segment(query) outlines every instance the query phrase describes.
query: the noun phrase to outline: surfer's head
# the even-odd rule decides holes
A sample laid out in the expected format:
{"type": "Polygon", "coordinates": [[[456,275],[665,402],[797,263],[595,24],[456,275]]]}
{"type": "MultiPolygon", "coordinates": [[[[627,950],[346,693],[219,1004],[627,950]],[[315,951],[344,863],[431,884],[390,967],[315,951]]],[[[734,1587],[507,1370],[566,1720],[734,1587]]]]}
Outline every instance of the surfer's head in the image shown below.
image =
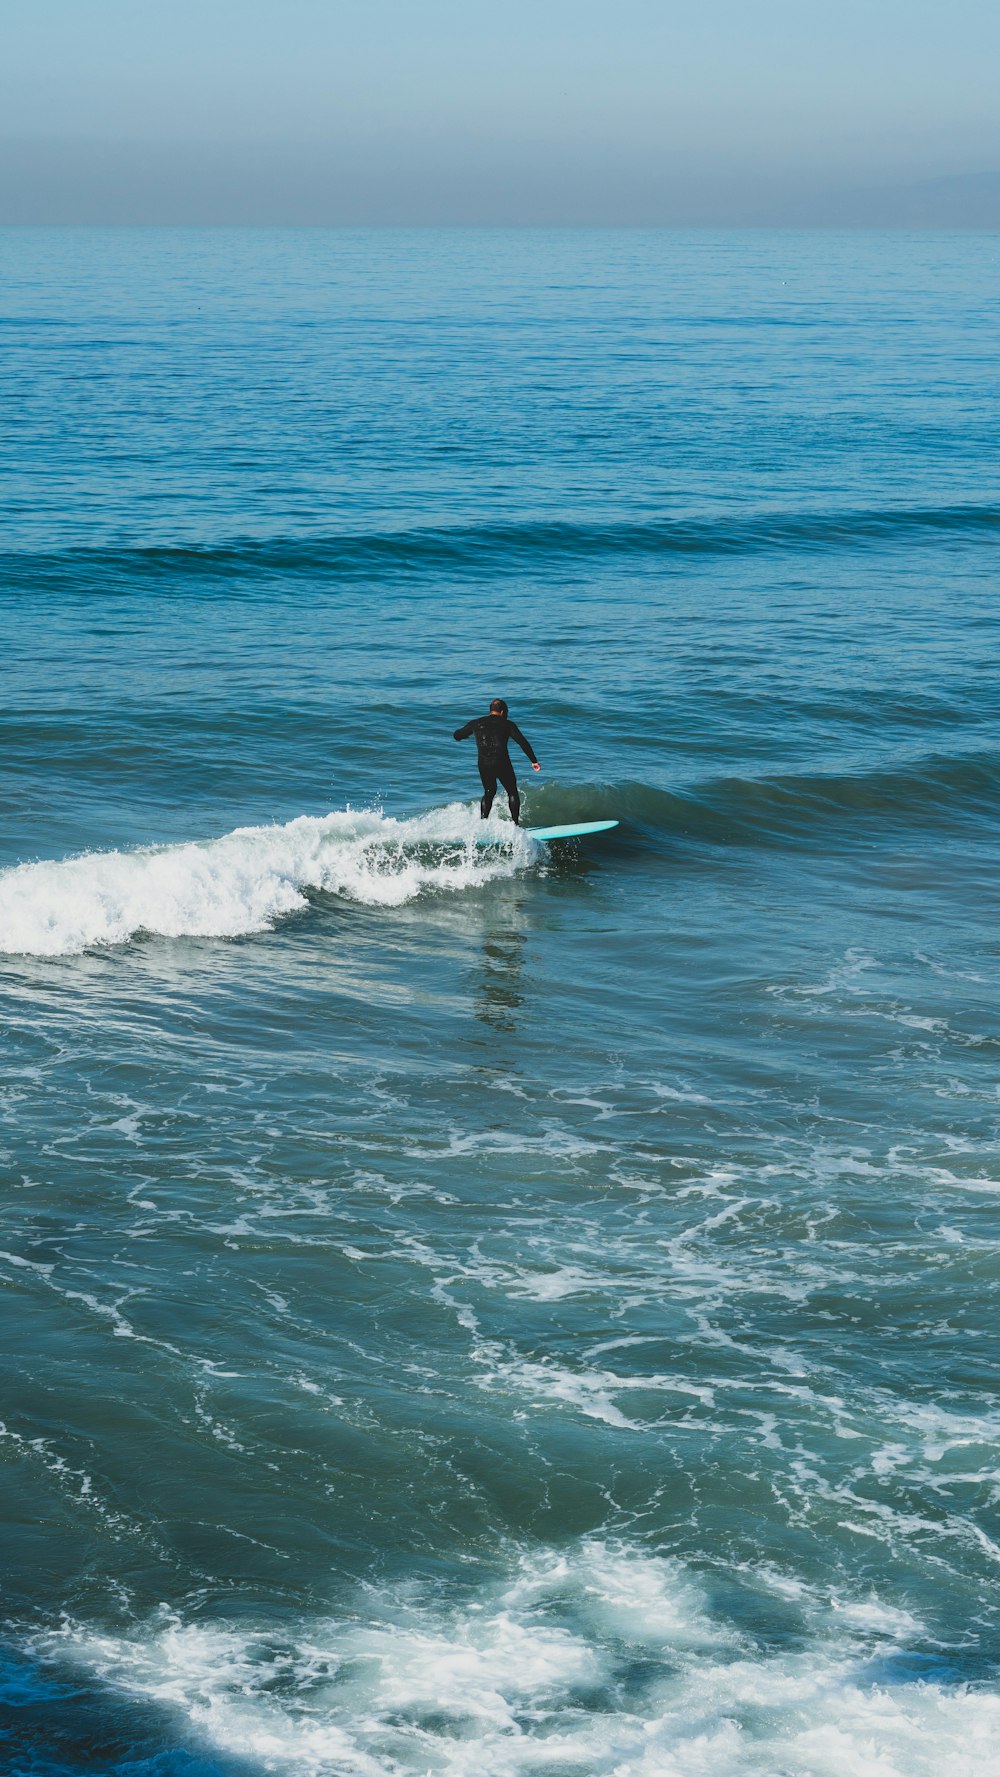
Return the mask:
{"type": "Polygon", "coordinates": [[[501,698],[495,698],[490,702],[489,714],[507,717],[508,713],[508,706],[506,701],[501,698]]]}

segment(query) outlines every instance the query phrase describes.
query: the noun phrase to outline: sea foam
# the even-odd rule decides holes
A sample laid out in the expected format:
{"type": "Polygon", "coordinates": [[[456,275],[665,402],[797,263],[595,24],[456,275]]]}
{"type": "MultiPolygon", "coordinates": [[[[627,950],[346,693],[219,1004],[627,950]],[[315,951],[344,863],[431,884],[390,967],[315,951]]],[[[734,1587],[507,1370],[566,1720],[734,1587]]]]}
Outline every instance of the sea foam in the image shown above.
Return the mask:
{"type": "MultiPolygon", "coordinates": [[[[910,1651],[922,1638],[921,1625],[906,1612],[808,1587],[797,1601],[799,1634],[770,1648],[716,1613],[699,1577],[678,1561],[598,1541],[526,1555],[509,1579],[460,1604],[409,1589],[366,1590],[367,1606],[344,1617],[273,1626],[195,1623],[169,1611],[121,1633],[66,1621],[58,1632],[33,1639],[31,1651],[45,1661],[95,1676],[110,1692],[177,1710],[213,1749],[283,1777],[408,1777],[538,1777],[773,1777],[778,1771],[805,1777],[985,1777],[994,1772],[1000,1701],[993,1693],[930,1676],[910,1651]]],[[[783,1591],[762,1569],[756,1579],[762,1595],[783,1591]]]]}
{"type": "Polygon", "coordinates": [[[57,861],[37,861],[0,871],[0,953],[49,957],[78,954],[93,946],[123,944],[141,932],[170,937],[235,937],[269,930],[279,918],[304,909],[308,891],[326,891],[369,906],[397,907],[430,890],[461,890],[514,874],[532,860],[533,842],[507,826],[511,846],[480,848],[474,842],[482,829],[476,811],[456,803],[417,818],[395,820],[376,811],[336,811],[320,817],[301,816],[282,825],[239,828],[220,838],[162,846],[86,853],[57,861]]]}

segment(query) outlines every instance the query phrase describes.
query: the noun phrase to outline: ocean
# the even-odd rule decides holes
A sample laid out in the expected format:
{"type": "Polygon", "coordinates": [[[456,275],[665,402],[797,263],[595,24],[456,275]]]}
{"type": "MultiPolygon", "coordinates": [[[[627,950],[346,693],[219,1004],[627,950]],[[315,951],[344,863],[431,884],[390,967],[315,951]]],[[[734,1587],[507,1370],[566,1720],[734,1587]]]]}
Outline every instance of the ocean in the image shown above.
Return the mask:
{"type": "Polygon", "coordinates": [[[1000,1305],[1000,870],[998,235],[944,234],[9,229],[0,233],[4,668],[0,838],[3,1770],[38,1777],[991,1777],[1000,1770],[998,1309],[1000,1305]],[[528,824],[619,818],[617,830],[566,846],[480,846],[475,749],[451,733],[503,695],[544,767],[519,770],[528,824]]]}

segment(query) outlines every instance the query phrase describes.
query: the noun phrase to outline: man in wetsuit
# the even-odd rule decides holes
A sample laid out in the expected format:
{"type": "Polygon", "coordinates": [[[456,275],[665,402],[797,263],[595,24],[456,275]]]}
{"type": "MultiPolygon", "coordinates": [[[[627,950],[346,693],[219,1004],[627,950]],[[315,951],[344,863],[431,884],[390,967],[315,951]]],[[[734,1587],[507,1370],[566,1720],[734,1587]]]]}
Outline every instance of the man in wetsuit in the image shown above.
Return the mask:
{"type": "Polygon", "coordinates": [[[456,741],[465,740],[474,734],[477,742],[478,762],[484,792],[481,802],[481,815],[484,820],[488,817],[495,797],[498,779],[506,790],[512,821],[519,825],[520,796],[508,749],[509,740],[515,740],[531,762],[533,771],[542,769],[529,743],[508,716],[508,704],[498,697],[491,702],[488,715],[471,721],[453,733],[456,741]]]}

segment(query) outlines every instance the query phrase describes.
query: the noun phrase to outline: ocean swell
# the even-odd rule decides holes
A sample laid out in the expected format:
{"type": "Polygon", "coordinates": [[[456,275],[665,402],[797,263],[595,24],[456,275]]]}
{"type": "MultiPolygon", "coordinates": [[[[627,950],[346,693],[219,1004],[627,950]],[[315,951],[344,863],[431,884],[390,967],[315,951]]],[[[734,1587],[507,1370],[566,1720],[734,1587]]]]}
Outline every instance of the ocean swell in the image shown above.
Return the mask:
{"type": "Polygon", "coordinates": [[[340,580],[416,576],[434,571],[461,574],[538,572],[546,563],[598,561],[605,558],[728,557],[912,545],[955,535],[994,541],[1000,531],[1000,507],[971,503],[942,506],[830,510],[808,512],[750,511],[703,518],[610,519],[603,522],[538,518],[483,524],[416,526],[403,530],[256,538],[242,537],[186,545],[102,546],[57,552],[7,552],[0,559],[5,584],[76,590],[167,584],[178,588],[190,582],[232,590],[232,581],[273,583],[301,577],[340,580]]]}

